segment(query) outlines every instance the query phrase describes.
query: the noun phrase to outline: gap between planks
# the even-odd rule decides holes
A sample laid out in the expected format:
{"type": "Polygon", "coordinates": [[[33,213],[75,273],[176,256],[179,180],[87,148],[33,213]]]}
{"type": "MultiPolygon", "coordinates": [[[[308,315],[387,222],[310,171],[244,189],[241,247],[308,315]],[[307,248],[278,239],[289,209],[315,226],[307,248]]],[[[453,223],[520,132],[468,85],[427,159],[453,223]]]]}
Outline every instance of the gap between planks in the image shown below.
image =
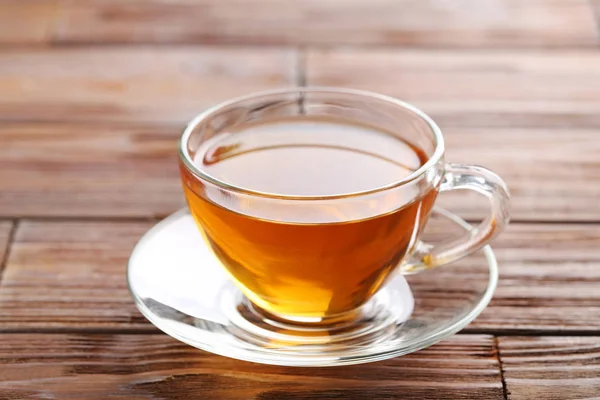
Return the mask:
{"type": "MultiPolygon", "coordinates": [[[[144,335],[163,334],[159,329],[150,324],[145,328],[125,328],[121,327],[109,328],[87,327],[48,327],[26,328],[0,328],[0,335],[5,334],[119,334],[144,335]]],[[[465,336],[488,335],[496,337],[585,337],[600,338],[600,330],[595,331],[583,330],[519,330],[501,331],[494,329],[471,329],[467,327],[455,334],[465,336]]]]}
{"type": "Polygon", "coordinates": [[[596,31],[597,45],[600,45],[600,0],[588,0],[592,12],[594,23],[595,21],[596,31]]]}
{"type": "Polygon", "coordinates": [[[5,271],[9,258],[10,254],[17,230],[20,223],[20,219],[8,219],[10,224],[11,224],[10,229],[8,234],[8,238],[5,245],[4,254],[0,262],[0,283],[1,285],[4,269],[5,271]]]}
{"type": "Polygon", "coordinates": [[[296,83],[298,87],[307,87],[307,46],[301,46],[296,49],[295,54],[297,59],[296,62],[296,83]]]}
{"type": "Polygon", "coordinates": [[[506,382],[504,374],[505,374],[502,358],[500,351],[498,336],[494,335],[493,339],[493,343],[497,361],[498,362],[498,366],[502,387],[503,396],[505,400],[508,400],[508,391],[506,382]]]}
{"type": "MultiPolygon", "coordinates": [[[[468,327],[459,333],[465,335],[473,335],[480,334],[493,335],[503,337],[525,336],[530,337],[540,336],[557,337],[573,337],[577,336],[594,337],[600,337],[600,328],[588,330],[572,329],[531,329],[522,330],[517,327],[512,329],[492,328],[470,328],[468,327]]],[[[0,333],[107,333],[152,334],[157,332],[153,325],[147,324],[148,325],[129,328],[125,327],[88,327],[84,326],[56,327],[50,326],[27,328],[18,327],[10,328],[12,327],[1,328],[0,333]]],[[[158,222],[156,218],[132,218],[126,219],[122,218],[112,219],[93,217],[85,219],[74,218],[70,217],[66,218],[41,217],[39,218],[32,218],[31,221],[54,222],[69,222],[86,221],[114,223],[158,222]]],[[[12,251],[16,233],[21,223],[26,220],[18,220],[7,221],[11,223],[7,241],[5,256],[2,261],[0,272],[0,278],[6,265],[12,251]]],[[[557,225],[553,222],[546,222],[542,225],[557,225]]],[[[577,223],[572,223],[572,225],[580,225],[577,223]]],[[[513,224],[518,225],[518,221],[513,224]]]]}

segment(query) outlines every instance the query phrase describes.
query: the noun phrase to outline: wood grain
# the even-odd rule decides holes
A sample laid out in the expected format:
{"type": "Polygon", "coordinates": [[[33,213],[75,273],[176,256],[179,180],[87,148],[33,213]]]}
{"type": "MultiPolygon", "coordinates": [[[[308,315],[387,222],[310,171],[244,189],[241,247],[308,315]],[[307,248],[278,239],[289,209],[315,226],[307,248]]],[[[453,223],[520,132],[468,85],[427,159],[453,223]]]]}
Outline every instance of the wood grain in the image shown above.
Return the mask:
{"type": "Polygon", "coordinates": [[[5,123],[0,125],[0,215],[23,217],[55,216],[134,217],[165,216],[184,206],[177,161],[177,143],[183,125],[165,125],[128,126],[87,123],[5,123]]]}
{"type": "Polygon", "coordinates": [[[59,328],[63,327],[78,328],[117,328],[123,330],[140,328],[153,329],[137,311],[128,292],[126,280],[126,265],[133,246],[153,222],[133,222],[122,223],[108,222],[42,222],[22,221],[18,227],[0,286],[0,329],[59,328]]]}
{"type": "Polygon", "coordinates": [[[0,7],[0,44],[13,44],[48,43],[54,34],[55,24],[58,18],[58,0],[2,0],[0,7]]]}
{"type": "MultiPolygon", "coordinates": [[[[5,123],[0,126],[0,217],[66,216],[71,217],[164,217],[184,205],[177,166],[177,141],[183,124],[166,125],[152,124],[140,125],[68,123],[5,123]]],[[[600,221],[600,204],[596,201],[600,193],[600,163],[597,154],[600,149],[597,131],[589,129],[462,128],[450,127],[445,130],[448,161],[483,165],[495,171],[505,179],[512,192],[512,213],[514,219],[524,221],[600,221]]],[[[438,203],[466,218],[476,218],[488,213],[488,204],[482,197],[460,193],[441,195],[438,203]]]]}
{"type": "Polygon", "coordinates": [[[296,57],[292,51],[276,49],[174,47],[124,47],[78,48],[24,50],[12,49],[0,52],[0,92],[4,93],[0,101],[0,120],[39,121],[122,121],[134,122],[151,121],[184,123],[206,108],[226,99],[259,90],[289,85],[295,82],[296,57]]]}
{"type": "MultiPolygon", "coordinates": [[[[500,279],[491,303],[465,330],[471,332],[501,333],[544,332],[555,334],[600,333],[600,272],[598,268],[600,257],[597,246],[600,240],[600,226],[596,224],[554,224],[514,223],[491,244],[498,261],[500,279]]],[[[481,255],[476,254],[448,266],[429,272],[406,277],[417,302],[413,316],[418,319],[426,320],[452,310],[461,311],[466,303],[479,296],[488,283],[489,275],[484,267],[485,261],[481,255]]],[[[436,244],[457,234],[450,228],[437,222],[430,226],[438,230],[431,240],[428,227],[425,240],[436,244]]]]}
{"type": "Polygon", "coordinates": [[[2,276],[3,268],[6,260],[6,256],[9,244],[11,231],[13,228],[13,222],[0,220],[0,282],[2,276]]]}
{"type": "Polygon", "coordinates": [[[491,332],[550,331],[559,332],[576,331],[600,332],[600,268],[600,253],[597,246],[600,241],[600,227],[596,224],[512,224],[506,233],[498,238],[492,245],[498,259],[500,274],[499,285],[491,304],[475,321],[469,328],[482,329],[491,332]]]}
{"type": "MultiPolygon", "coordinates": [[[[5,331],[29,329],[153,329],[135,309],[126,287],[125,276],[126,263],[134,245],[153,222],[74,222],[24,221],[19,225],[0,287],[0,329],[5,331]]],[[[577,331],[600,332],[600,294],[597,289],[600,284],[600,254],[596,250],[600,237],[600,230],[596,224],[514,224],[493,243],[500,267],[500,283],[490,306],[468,328],[488,332],[551,331],[577,331]]],[[[435,272],[411,277],[410,282],[418,296],[418,307],[431,307],[465,297],[468,285],[455,282],[453,266],[435,272]]],[[[487,275],[469,274],[468,268],[475,262],[482,263],[479,257],[460,262],[463,274],[475,284],[477,280],[487,280],[487,275]]]]}
{"type": "Polygon", "coordinates": [[[367,2],[356,0],[335,0],[331,1],[303,0],[284,1],[278,0],[175,0],[128,1],[114,0],[78,0],[64,3],[56,25],[55,40],[60,43],[107,43],[194,43],[328,45],[339,44],[445,46],[467,47],[474,46],[586,46],[598,43],[597,31],[589,2],[585,0],[529,0],[525,2],[518,0],[451,1],[439,0],[378,0],[367,2]],[[252,10],[251,17],[246,10],[252,10]]]}
{"type": "Polygon", "coordinates": [[[593,9],[596,23],[598,31],[600,31],[600,0],[591,0],[591,4],[593,9]]]}
{"type": "MultiPolygon", "coordinates": [[[[511,192],[511,211],[513,220],[528,221],[600,221],[600,205],[597,200],[600,196],[600,159],[596,156],[600,150],[600,142],[597,129],[515,128],[471,128],[449,127],[444,132],[446,147],[446,160],[452,162],[482,165],[499,174],[506,182],[511,192]]],[[[437,203],[466,218],[477,218],[489,213],[489,203],[480,196],[461,192],[440,195],[437,203]]]]}
{"type": "Polygon", "coordinates": [[[600,53],[593,51],[564,50],[560,51],[464,51],[460,52],[443,50],[437,51],[389,49],[369,50],[344,49],[340,50],[309,50],[307,56],[307,84],[312,85],[327,85],[360,88],[387,94],[411,102],[429,114],[444,128],[451,126],[474,127],[592,128],[597,129],[600,125],[600,53]]]}
{"type": "MultiPolygon", "coordinates": [[[[122,85],[135,87],[131,95],[120,96],[117,89],[107,103],[121,104],[122,114],[93,108],[100,103],[90,99],[103,92],[69,74],[63,78],[74,85],[52,97],[49,91],[45,100],[40,100],[43,91],[35,89],[36,95],[6,79],[7,93],[17,94],[0,101],[0,117],[26,119],[82,120],[87,119],[140,121],[155,119],[178,122],[167,126],[147,123],[136,127],[93,123],[3,124],[0,128],[0,189],[0,216],[164,216],[182,205],[176,163],[176,138],[186,120],[210,102],[210,98],[221,99],[243,88],[224,81],[220,87],[206,75],[205,84],[215,88],[215,92],[178,97],[176,90],[169,96],[156,98],[160,90],[157,75],[139,78],[139,84],[131,83],[126,77],[125,68],[121,68],[122,85]],[[142,88],[144,80],[158,89],[145,100],[132,95],[142,88]],[[66,98],[88,96],[72,109],[66,98]],[[14,113],[9,111],[21,102],[26,105],[14,113]],[[154,96],[156,106],[149,101],[154,96]]],[[[444,129],[448,144],[447,159],[451,161],[482,164],[498,172],[508,183],[513,195],[513,218],[520,220],[569,220],[573,221],[600,220],[600,206],[596,200],[599,194],[600,164],[596,156],[598,145],[596,128],[575,128],[579,125],[592,126],[600,113],[586,115],[587,120],[572,118],[569,128],[544,127],[554,117],[563,118],[551,110],[545,119],[534,113],[519,115],[518,107],[512,106],[514,114],[492,116],[485,111],[505,103],[491,99],[488,108],[476,108],[471,119],[462,119],[471,114],[467,105],[456,105],[449,99],[452,95],[448,89],[442,103],[424,103],[427,112],[431,108],[444,129]],[[490,125],[507,125],[505,118],[516,118],[541,128],[502,128],[463,126],[483,124],[488,121],[490,125]],[[458,109],[440,112],[438,107],[458,109]]],[[[461,195],[447,200],[443,195],[441,203],[465,217],[478,217],[488,210],[484,201],[461,195]]],[[[565,88],[564,99],[574,98],[572,106],[590,104],[587,110],[600,109],[600,102],[591,96],[594,92],[592,76],[588,83],[577,83],[581,91],[570,96],[565,88]]],[[[515,81],[504,97],[522,96],[524,105],[537,105],[536,94],[528,89],[521,95],[515,81]]],[[[50,81],[51,72],[44,78],[31,78],[14,63],[13,72],[23,84],[32,79],[50,86],[59,85],[50,81]]],[[[552,82],[549,78],[537,89],[550,93],[557,86],[552,83],[561,77],[557,73],[552,82]]],[[[96,66],[80,67],[79,71],[89,75],[91,81],[98,82],[96,66]]],[[[203,49],[212,54],[228,54],[221,61],[240,58],[224,50],[203,49]]],[[[414,96],[422,96],[417,84],[398,86],[399,90],[411,90],[414,96]]],[[[66,64],[61,57],[51,52],[41,51],[58,64],[66,64]]],[[[128,58],[121,50],[103,48],[100,52],[116,52],[128,58]]],[[[486,97],[495,96],[492,91],[479,87],[486,97]]],[[[162,71],[162,78],[165,82],[174,77],[162,71]]],[[[83,58],[85,51],[73,50],[78,58],[83,58]]],[[[362,76],[342,84],[359,83],[362,76]]],[[[425,79],[426,72],[414,70],[425,79]]],[[[385,92],[384,88],[367,87],[385,92]]],[[[447,87],[452,80],[449,71],[447,87]]],[[[317,80],[319,84],[333,82],[317,80]]],[[[572,83],[581,79],[573,76],[572,83]]],[[[589,74],[597,76],[591,68],[589,74]]]]}
{"type": "Polygon", "coordinates": [[[221,400],[246,399],[268,400],[281,399],[437,399],[441,398],[464,399],[502,399],[502,386],[493,338],[488,336],[464,335],[452,338],[420,352],[399,358],[365,365],[336,368],[290,368],[260,365],[237,361],[205,353],[180,343],[164,335],[154,335],[2,334],[0,338],[0,398],[38,399],[43,398],[129,399],[217,399],[221,400]]]}
{"type": "MultiPolygon", "coordinates": [[[[0,0],[0,345],[0,399],[259,399],[504,399],[600,399],[600,336],[600,311],[600,204],[599,130],[600,126],[600,0],[375,0],[368,2],[357,0],[0,0]],[[461,334],[425,350],[401,358],[355,367],[304,369],[256,365],[215,356],[182,344],[160,333],[138,313],[126,288],[126,262],[135,243],[156,221],[183,205],[176,161],[176,141],[185,122],[211,104],[249,92],[301,83],[366,88],[410,101],[434,117],[445,132],[448,161],[487,165],[505,178],[513,194],[513,225],[493,243],[500,267],[500,283],[490,306],[461,334]],[[570,337],[495,337],[468,333],[579,335],[570,337]]],[[[460,275],[457,265],[409,278],[417,299],[417,315],[462,302],[488,277],[480,270],[481,257],[460,261],[460,275]]],[[[461,194],[442,196],[439,203],[466,218],[479,218],[486,210],[485,200],[461,194]]]]}
{"type": "Polygon", "coordinates": [[[551,400],[597,399],[600,393],[600,337],[500,337],[499,344],[504,373],[510,400],[546,399],[551,400]]]}

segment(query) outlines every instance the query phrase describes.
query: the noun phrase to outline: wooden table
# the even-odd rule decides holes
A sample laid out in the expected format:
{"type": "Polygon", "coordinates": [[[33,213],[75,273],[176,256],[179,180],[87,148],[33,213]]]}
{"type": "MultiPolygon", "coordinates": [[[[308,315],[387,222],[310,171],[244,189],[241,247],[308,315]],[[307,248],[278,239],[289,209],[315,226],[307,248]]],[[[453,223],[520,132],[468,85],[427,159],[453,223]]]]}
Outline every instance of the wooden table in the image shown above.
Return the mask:
{"type": "MultiPolygon", "coordinates": [[[[599,399],[600,391],[600,35],[593,7],[600,11],[599,0],[135,0],[0,0],[0,399],[528,399],[599,399]],[[183,205],[176,162],[176,141],[184,123],[209,104],[255,90],[294,85],[335,85],[375,90],[413,102],[435,118],[445,132],[451,161],[484,164],[506,178],[514,196],[512,226],[494,244],[502,276],[493,302],[465,331],[428,349],[400,358],[361,366],[315,369],[262,366],[219,357],[188,347],[157,331],[137,312],[126,289],[125,265],[133,245],[151,225],[183,205]]],[[[468,219],[482,214],[483,201],[447,198],[444,204],[468,219]]]]}

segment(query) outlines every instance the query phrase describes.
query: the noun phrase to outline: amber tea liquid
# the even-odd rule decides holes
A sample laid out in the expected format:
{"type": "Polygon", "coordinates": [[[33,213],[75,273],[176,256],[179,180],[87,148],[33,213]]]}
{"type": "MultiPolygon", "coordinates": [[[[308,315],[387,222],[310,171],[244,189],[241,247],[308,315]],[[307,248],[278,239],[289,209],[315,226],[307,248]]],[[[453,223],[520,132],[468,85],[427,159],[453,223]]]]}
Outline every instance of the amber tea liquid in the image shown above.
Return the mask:
{"type": "Polygon", "coordinates": [[[198,168],[217,179],[240,188],[264,193],[268,199],[231,195],[204,183],[182,167],[185,194],[191,211],[206,239],[229,273],[252,302],[270,312],[286,317],[321,318],[339,315],[355,309],[371,297],[400,262],[425,224],[437,193],[435,188],[415,199],[402,198],[392,190],[366,200],[354,199],[351,194],[392,184],[410,175],[428,160],[423,151],[392,135],[374,128],[336,119],[304,116],[239,126],[210,138],[195,152],[194,161],[198,168]],[[339,200],[317,201],[312,200],[278,201],[277,196],[341,196],[339,200]]]}

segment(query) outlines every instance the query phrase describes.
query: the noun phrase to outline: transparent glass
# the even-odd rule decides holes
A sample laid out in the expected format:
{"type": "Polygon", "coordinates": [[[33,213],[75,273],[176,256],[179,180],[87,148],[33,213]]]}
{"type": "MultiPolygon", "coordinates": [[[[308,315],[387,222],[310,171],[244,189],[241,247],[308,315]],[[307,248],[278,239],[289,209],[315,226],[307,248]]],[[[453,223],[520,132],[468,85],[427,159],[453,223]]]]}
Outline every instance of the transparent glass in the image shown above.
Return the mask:
{"type": "MultiPolygon", "coordinates": [[[[384,285],[362,309],[362,317],[352,325],[336,329],[299,327],[266,318],[255,311],[229,277],[220,262],[205,243],[192,217],[187,210],[182,210],[162,221],[145,234],[133,251],[128,266],[128,282],[130,291],[138,308],[147,319],[167,334],[194,347],[225,356],[260,363],[295,366],[335,366],[371,362],[403,355],[429,346],[461,330],[482,312],[491,299],[497,284],[498,270],[493,252],[489,245],[446,268],[438,268],[425,273],[408,276],[397,274],[384,285]]],[[[469,225],[456,216],[442,209],[434,208],[422,237],[430,241],[438,241],[449,235],[458,235],[472,230],[469,225]]]]}
{"type": "MultiPolygon", "coordinates": [[[[233,279],[257,310],[267,318],[288,323],[327,326],[346,324],[360,317],[360,310],[395,273],[412,274],[455,261],[481,248],[503,229],[508,221],[508,191],[499,176],[481,167],[445,163],[443,138],[439,127],[423,112],[404,102],[377,94],[353,90],[322,88],[297,88],[257,94],[233,100],[208,110],[193,120],[182,135],[180,153],[183,184],[190,210],[206,239],[233,279]],[[211,174],[207,167],[216,154],[242,153],[285,146],[334,146],[391,160],[397,157],[394,146],[380,145],[382,133],[419,151],[425,157],[422,165],[401,179],[351,192],[321,193],[268,192],[258,188],[237,185],[231,181],[211,174]],[[446,239],[436,244],[423,242],[420,238],[438,192],[468,188],[482,194],[490,201],[490,214],[480,225],[459,237],[446,239]],[[316,120],[320,118],[342,120],[350,124],[371,128],[374,134],[361,140],[353,140],[349,133],[332,139],[319,132],[303,132],[301,136],[276,134],[266,129],[256,132],[243,144],[235,139],[248,133],[246,127],[278,121],[316,120]],[[381,240],[368,239],[369,235],[384,236],[381,240]],[[350,216],[347,220],[339,220],[339,215],[350,216]],[[197,162],[198,155],[206,162],[197,162]]],[[[296,179],[278,175],[278,165],[273,165],[269,174],[275,179],[296,179]]],[[[252,169],[253,165],[240,163],[236,169],[252,169]]],[[[309,164],[313,161],[307,156],[302,162],[309,164]]]]}
{"type": "MultiPolygon", "coordinates": [[[[139,310],[155,325],[173,337],[207,351],[248,361],[295,366],[319,366],[352,364],[389,358],[424,348],[462,329],[486,307],[496,287],[498,273],[495,258],[487,243],[504,228],[508,221],[508,191],[500,178],[485,168],[445,163],[442,132],[428,116],[411,105],[389,97],[361,91],[326,88],[295,88],[251,95],[216,106],[195,117],[182,135],[180,149],[181,176],[190,211],[175,213],[148,232],[135,247],[128,266],[128,285],[139,310]],[[367,174],[367,186],[354,190],[302,193],[236,184],[230,175],[214,175],[207,166],[216,159],[279,146],[293,146],[334,148],[392,161],[399,157],[394,143],[405,143],[419,155],[419,167],[409,170],[399,179],[381,182],[375,170],[351,169],[348,180],[355,174],[367,174]],[[317,118],[348,121],[352,126],[369,127],[371,133],[356,140],[343,128],[335,138],[308,128],[300,137],[257,128],[252,136],[239,127],[292,119],[311,120],[317,118]],[[468,188],[481,194],[490,201],[490,215],[474,228],[451,213],[433,206],[439,192],[468,188]],[[239,133],[250,139],[239,142],[239,133]],[[449,268],[434,268],[449,263],[449,268]]],[[[276,162],[263,171],[293,189],[296,184],[276,162]]],[[[236,168],[253,170],[254,165],[241,163],[236,168]]],[[[299,162],[313,165],[310,155],[299,162]]]]}

